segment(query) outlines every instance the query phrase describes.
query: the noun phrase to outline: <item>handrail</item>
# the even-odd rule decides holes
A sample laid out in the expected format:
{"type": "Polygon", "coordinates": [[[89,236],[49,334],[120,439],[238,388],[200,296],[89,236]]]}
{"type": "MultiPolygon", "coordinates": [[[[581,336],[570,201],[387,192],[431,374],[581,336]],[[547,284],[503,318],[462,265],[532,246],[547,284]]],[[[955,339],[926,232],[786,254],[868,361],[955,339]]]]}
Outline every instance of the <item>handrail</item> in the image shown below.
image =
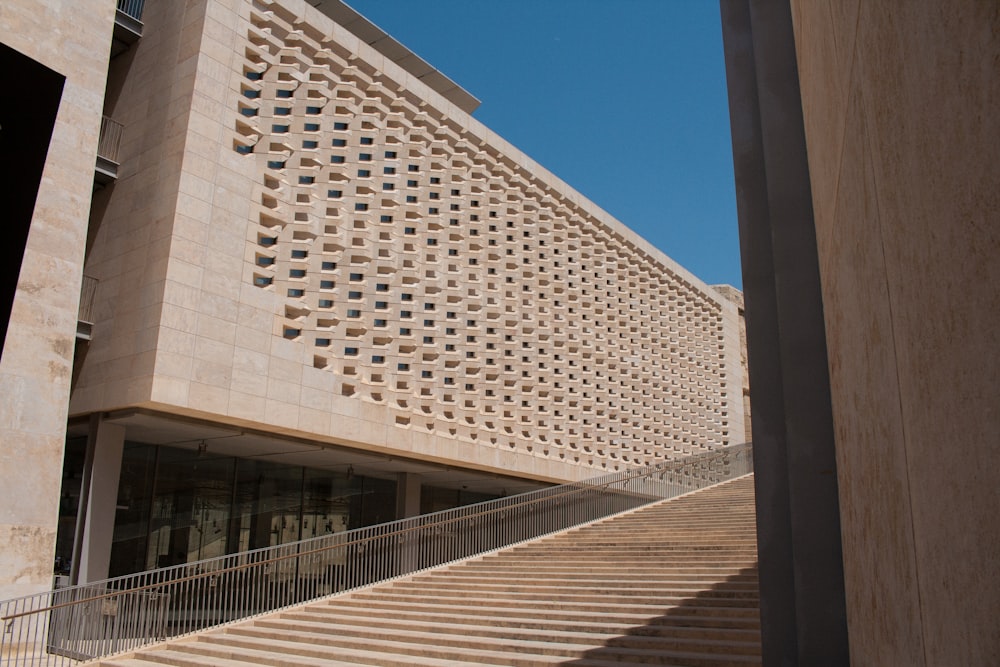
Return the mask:
{"type": "Polygon", "coordinates": [[[686,458],[412,518],[286,544],[86,584],[0,602],[0,667],[35,664],[40,660],[53,666],[133,650],[160,640],[186,634],[358,588],[488,552],[731,479],[753,471],[750,443],[712,450],[686,458]]]}
{"type": "MultiPolygon", "coordinates": [[[[286,560],[320,553],[331,549],[359,545],[378,539],[378,536],[370,536],[337,544],[333,547],[328,546],[279,556],[256,562],[250,565],[239,565],[211,571],[212,577],[226,574],[252,567],[277,563],[286,560]]],[[[82,603],[99,601],[119,596],[124,592],[120,590],[116,590],[76,601],[61,603],[38,609],[0,617],[0,621],[6,621],[82,603]]],[[[459,521],[487,515],[501,510],[492,509],[460,518],[445,519],[432,525],[439,526],[459,521]]],[[[171,585],[193,581],[205,575],[203,573],[170,580],[171,585]]],[[[128,592],[133,593],[157,588],[163,585],[158,583],[129,588],[128,592]]],[[[216,561],[216,558],[181,565],[176,567],[188,569],[195,567],[200,563],[216,561]]],[[[414,526],[397,530],[396,535],[418,530],[429,526],[414,526]]],[[[302,545],[323,538],[311,538],[280,546],[302,545]]],[[[580,493],[584,489],[572,489],[561,494],[566,495],[580,493]]],[[[525,506],[540,502],[540,499],[526,501],[525,506]]],[[[230,554],[219,558],[230,557],[235,554],[230,554]]],[[[107,583],[114,580],[107,580],[99,583],[107,583]]],[[[57,589],[61,591],[68,589],[57,589]]]]}

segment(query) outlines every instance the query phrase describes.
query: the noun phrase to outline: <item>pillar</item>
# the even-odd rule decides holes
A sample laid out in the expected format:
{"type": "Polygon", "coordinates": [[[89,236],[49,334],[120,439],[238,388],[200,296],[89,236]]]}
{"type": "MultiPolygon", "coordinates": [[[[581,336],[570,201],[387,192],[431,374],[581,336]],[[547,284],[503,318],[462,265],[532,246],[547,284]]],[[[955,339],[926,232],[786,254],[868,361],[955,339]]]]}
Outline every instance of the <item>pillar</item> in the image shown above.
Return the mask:
{"type": "Polygon", "coordinates": [[[420,476],[414,473],[397,473],[397,480],[396,511],[396,519],[403,519],[420,515],[420,505],[421,489],[420,476]]]}
{"type": "Polygon", "coordinates": [[[752,402],[763,665],[839,666],[849,663],[836,458],[821,285],[791,12],[788,0],[722,0],[721,6],[734,155],[752,402]]]}
{"type": "Polygon", "coordinates": [[[94,414],[91,418],[81,491],[80,504],[74,547],[74,561],[72,565],[71,579],[73,583],[84,583],[102,580],[108,577],[116,514],[119,481],[125,437],[125,427],[107,421],[100,415],[94,414]]]}

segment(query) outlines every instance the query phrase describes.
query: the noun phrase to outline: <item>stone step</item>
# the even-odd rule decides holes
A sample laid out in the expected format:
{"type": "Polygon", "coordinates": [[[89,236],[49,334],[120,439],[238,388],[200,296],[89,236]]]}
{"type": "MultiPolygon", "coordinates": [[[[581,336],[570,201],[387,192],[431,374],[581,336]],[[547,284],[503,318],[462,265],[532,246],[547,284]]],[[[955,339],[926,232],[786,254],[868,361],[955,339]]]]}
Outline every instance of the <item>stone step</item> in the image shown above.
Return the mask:
{"type": "Polygon", "coordinates": [[[260,620],[251,625],[231,628],[231,633],[293,641],[338,643],[343,636],[380,640],[386,636],[387,624],[392,630],[392,638],[416,644],[427,643],[450,646],[476,646],[487,649],[519,642],[533,645],[538,642],[565,644],[591,644],[597,640],[605,645],[648,650],[676,649],[712,653],[760,655],[759,636],[746,639],[702,635],[693,637],[664,631],[642,634],[611,632],[598,633],[584,632],[578,629],[550,629],[502,627],[469,629],[465,626],[427,622],[383,624],[365,627],[329,621],[315,622],[287,619],[260,620]]]}
{"type": "Polygon", "coordinates": [[[757,549],[755,544],[746,542],[726,542],[722,540],[688,540],[666,539],[644,542],[608,539],[599,540],[584,540],[574,543],[540,545],[532,548],[525,548],[512,553],[511,556],[542,552],[562,552],[570,554],[593,551],[611,551],[622,554],[623,556],[644,554],[649,551],[682,552],[686,551],[702,553],[708,552],[756,553],[757,549]]]}
{"type": "Polygon", "coordinates": [[[607,592],[566,588],[538,589],[534,587],[514,584],[497,584],[495,588],[483,591],[471,586],[422,585],[418,582],[396,582],[382,587],[357,592],[360,598],[376,594],[388,597],[420,598],[427,595],[449,599],[464,599],[488,595],[491,601],[504,599],[558,602],[566,601],[621,603],[632,603],[646,601],[651,605],[664,598],[682,598],[696,592],[701,600],[731,600],[756,599],[756,589],[749,591],[710,587],[706,589],[698,588],[677,591],[669,589],[646,589],[624,592],[619,591],[607,592]]]}
{"type": "MultiPolygon", "coordinates": [[[[744,574],[757,574],[757,558],[741,557],[737,559],[728,559],[724,562],[707,561],[702,558],[686,560],[674,559],[667,563],[659,560],[644,559],[635,563],[631,569],[624,570],[614,561],[599,563],[588,563],[585,570],[580,569],[580,563],[544,562],[534,562],[529,559],[506,559],[492,558],[451,565],[448,569],[452,573],[510,572],[516,570],[535,571],[545,576],[557,572],[585,574],[591,570],[606,574],[617,570],[620,575],[640,575],[661,573],[669,576],[678,572],[686,574],[713,574],[721,573],[744,574]]],[[[445,570],[441,568],[423,573],[431,574],[445,570]]]]}
{"type": "Polygon", "coordinates": [[[161,667],[166,664],[175,667],[245,667],[248,663],[242,659],[227,659],[216,657],[208,657],[190,653],[179,649],[180,644],[172,644],[172,648],[158,647],[154,649],[147,649],[142,652],[141,657],[125,657],[112,660],[103,660],[97,663],[95,667],[161,667]]]}
{"type": "Polygon", "coordinates": [[[509,555],[513,557],[522,557],[526,555],[563,554],[589,554],[594,552],[619,554],[623,557],[640,554],[644,556],[649,552],[656,552],[680,554],[704,555],[719,552],[726,554],[756,554],[757,550],[755,545],[729,545],[712,543],[698,544],[691,544],[662,542],[647,544],[609,543],[595,543],[588,545],[568,545],[548,544],[522,548],[509,555]]]}
{"type": "Polygon", "coordinates": [[[534,667],[571,664],[575,667],[624,667],[646,665],[729,667],[760,664],[760,631],[752,479],[745,478],[476,558],[225,627],[100,663],[109,667],[232,667],[252,665],[272,667],[369,666],[396,667],[534,667]]]}
{"type": "MultiPolygon", "coordinates": [[[[522,618],[473,615],[441,612],[431,613],[424,609],[405,611],[395,610],[390,617],[377,610],[350,609],[340,610],[331,608],[321,611],[313,607],[308,610],[282,613],[276,620],[289,620],[296,623],[336,623],[342,625],[389,629],[410,628],[413,624],[449,627],[475,626],[474,633],[500,632],[505,628],[530,630],[540,632],[573,632],[595,634],[620,634],[692,638],[701,637],[720,640],[745,641],[759,641],[759,631],[749,624],[745,627],[716,627],[699,623],[697,617],[683,616],[677,611],[670,612],[662,624],[633,625],[629,623],[612,623],[603,618],[589,621],[580,618],[566,621],[544,618],[522,618]]],[[[261,619],[258,623],[270,623],[269,619],[261,619]]]]}
{"type": "MultiPolygon", "coordinates": [[[[593,644],[570,644],[541,641],[508,640],[497,642],[468,637],[451,644],[444,641],[415,645],[396,636],[376,638],[381,661],[371,664],[407,664],[398,662],[399,656],[419,656],[448,660],[464,659],[470,664],[493,664],[498,660],[512,667],[557,664],[562,660],[583,658],[593,650],[593,644]]],[[[290,664],[314,664],[315,660],[335,660],[345,652],[364,652],[373,646],[372,640],[350,636],[340,636],[321,643],[264,635],[236,634],[230,630],[223,633],[207,636],[195,644],[186,645],[190,651],[228,658],[233,650],[268,656],[260,663],[282,667],[289,664],[288,657],[293,656],[297,662],[290,664]]],[[[603,646],[604,659],[612,655],[638,664],[669,664],[671,656],[699,661],[688,664],[759,664],[759,656],[725,652],[723,647],[704,646],[697,650],[663,647],[646,649],[629,646],[603,646]]],[[[303,633],[296,633],[301,640],[303,633]]]]}
{"type": "Polygon", "coordinates": [[[663,541],[694,540],[704,542],[712,542],[716,541],[751,545],[755,543],[755,537],[728,531],[719,531],[715,533],[709,533],[703,532],[686,534],[678,531],[639,531],[635,533],[623,532],[589,533],[578,536],[574,539],[566,535],[557,535],[548,543],[554,546],[566,545],[573,546],[582,543],[588,543],[608,540],[630,544],[658,543],[663,541]]]}
{"type": "MultiPolygon", "coordinates": [[[[608,586],[601,582],[595,581],[589,586],[576,585],[571,589],[566,586],[544,585],[535,582],[499,583],[479,583],[415,580],[393,583],[389,589],[393,592],[419,593],[482,597],[498,594],[523,594],[542,595],[549,599],[558,599],[570,589],[576,592],[572,595],[601,599],[634,599],[655,598],[662,595],[677,595],[695,593],[706,589],[702,582],[662,582],[656,586],[649,582],[628,587],[627,595],[622,593],[624,586],[608,586]]],[[[711,596],[720,598],[741,597],[757,597],[758,586],[754,585],[741,585],[733,583],[710,584],[711,596]]]]}
{"type": "Polygon", "coordinates": [[[337,607],[354,610],[359,614],[371,609],[386,614],[406,613],[418,610],[424,613],[461,613],[471,617],[480,616],[493,616],[519,620],[540,618],[548,620],[592,622],[601,620],[635,625],[647,623],[665,613],[683,613],[686,617],[700,620],[699,624],[714,627],[753,627],[759,623],[758,608],[745,607],[699,606],[681,604],[665,604],[648,607],[616,608],[603,607],[597,610],[591,606],[575,607],[570,606],[560,609],[541,609],[515,605],[509,606],[492,606],[460,604],[442,604],[435,601],[426,601],[419,606],[411,603],[376,599],[364,600],[346,597],[337,600],[337,607]]]}
{"type": "MultiPolygon", "coordinates": [[[[487,665],[517,667],[535,667],[564,664],[569,659],[582,656],[586,650],[538,653],[519,653],[503,650],[443,647],[428,645],[419,647],[419,652],[411,645],[386,638],[376,643],[370,641],[358,642],[349,640],[343,644],[304,644],[216,634],[204,640],[182,646],[185,651],[208,657],[229,659],[234,656],[242,656],[249,664],[266,665],[273,667],[316,667],[341,663],[377,665],[381,667],[411,667],[414,657],[465,665],[487,665]]],[[[542,652],[548,648],[543,645],[538,647],[542,652]]]]}
{"type": "MultiPolygon", "coordinates": [[[[360,665],[387,667],[468,667],[469,662],[465,660],[446,660],[415,655],[396,656],[383,654],[377,649],[359,651],[342,649],[336,655],[323,658],[313,658],[301,655],[277,656],[270,650],[230,649],[223,647],[208,648],[200,643],[175,644],[171,649],[153,649],[135,667],[149,667],[167,665],[178,667],[245,667],[249,665],[264,665],[274,667],[354,667],[360,665]],[[237,659],[226,659],[225,655],[233,656],[237,659]]],[[[503,662],[479,662],[484,667],[502,667],[503,662]]],[[[595,667],[612,667],[613,663],[602,660],[595,667]]]]}
{"type": "MultiPolygon", "coordinates": [[[[759,583],[755,575],[741,575],[721,578],[710,574],[666,576],[662,575],[630,576],[619,573],[615,576],[603,577],[567,574],[560,576],[541,576],[526,574],[517,578],[518,583],[522,585],[557,587],[563,588],[573,586],[580,588],[625,589],[672,586],[703,587],[718,585],[747,588],[756,588],[759,583]]],[[[432,585],[440,584],[482,586],[497,585],[498,577],[487,574],[468,573],[464,575],[452,572],[424,576],[413,579],[413,583],[432,585]]]]}
{"type": "MultiPolygon", "coordinates": [[[[455,567],[455,572],[467,572],[474,573],[487,572],[493,575],[509,576],[522,573],[536,573],[540,575],[553,576],[575,575],[590,576],[595,573],[612,575],[624,572],[620,566],[611,564],[582,566],[575,564],[532,563],[528,561],[520,563],[512,563],[492,561],[499,566],[495,568],[489,563],[473,563],[455,567]]],[[[652,575],[660,573],[669,575],[680,574],[703,574],[718,575],[722,577],[745,573],[749,576],[756,576],[756,562],[742,561],[733,565],[706,563],[702,560],[687,563],[681,562],[674,562],[669,565],[650,564],[646,562],[641,565],[632,565],[626,570],[630,575],[652,575]]]]}
{"type": "MultiPolygon", "coordinates": [[[[625,611],[631,613],[644,613],[655,614],[657,610],[665,606],[684,605],[691,608],[719,608],[756,610],[759,604],[757,598],[732,598],[701,595],[696,598],[690,598],[682,595],[672,596],[667,595],[637,599],[623,598],[612,600],[596,596],[581,596],[565,595],[553,600],[545,596],[504,594],[490,598],[489,603],[493,609],[508,608],[553,611],[584,610],[625,611]]],[[[357,600],[405,603],[418,606],[425,596],[421,594],[391,593],[379,591],[356,593],[357,600]]],[[[436,595],[434,599],[436,603],[445,605],[469,603],[471,597],[436,595]]]]}
{"type": "Polygon", "coordinates": [[[655,568],[658,564],[663,567],[676,566],[720,566],[742,568],[756,566],[757,558],[756,554],[688,554],[672,554],[660,552],[650,552],[641,558],[624,556],[612,550],[606,553],[591,553],[568,554],[564,552],[541,552],[537,554],[500,559],[489,562],[499,568],[529,565],[534,562],[540,567],[554,568],[579,567],[616,567],[622,570],[629,566],[655,568]]]}

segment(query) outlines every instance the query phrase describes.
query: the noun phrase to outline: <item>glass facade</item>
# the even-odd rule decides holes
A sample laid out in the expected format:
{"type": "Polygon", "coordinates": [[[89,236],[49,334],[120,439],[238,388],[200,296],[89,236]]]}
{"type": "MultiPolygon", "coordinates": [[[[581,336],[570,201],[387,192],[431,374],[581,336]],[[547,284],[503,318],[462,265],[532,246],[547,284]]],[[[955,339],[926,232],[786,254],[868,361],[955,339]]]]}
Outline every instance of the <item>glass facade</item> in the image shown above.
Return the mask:
{"type": "MultiPolygon", "coordinates": [[[[112,577],[330,534],[395,519],[396,482],[342,472],[307,468],[261,459],[244,459],[185,449],[125,442],[109,574],[112,577]]],[[[67,443],[56,567],[58,573],[69,572],[83,463],[84,442],[74,440],[67,443]]]]}
{"type": "Polygon", "coordinates": [[[499,496],[463,490],[428,486],[422,486],[421,493],[420,514],[426,514],[449,509],[456,507],[492,500],[499,496]]]}

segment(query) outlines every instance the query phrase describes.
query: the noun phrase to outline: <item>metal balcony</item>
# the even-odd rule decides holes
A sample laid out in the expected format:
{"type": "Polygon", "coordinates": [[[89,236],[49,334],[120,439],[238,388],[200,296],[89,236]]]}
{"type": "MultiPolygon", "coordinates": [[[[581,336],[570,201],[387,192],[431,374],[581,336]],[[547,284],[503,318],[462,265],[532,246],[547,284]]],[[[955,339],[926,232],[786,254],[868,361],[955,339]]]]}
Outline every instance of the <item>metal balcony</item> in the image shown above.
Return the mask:
{"type": "Polygon", "coordinates": [[[95,172],[95,179],[98,184],[105,185],[115,180],[118,174],[120,147],[124,129],[124,125],[106,116],[102,116],[99,143],[97,153],[95,172]]]}
{"type": "Polygon", "coordinates": [[[90,276],[84,275],[82,280],[78,316],[77,332],[76,336],[78,340],[90,341],[91,337],[92,328],[94,320],[94,305],[96,290],[98,284],[98,280],[90,276]]]}
{"type": "Polygon", "coordinates": [[[125,51],[141,37],[143,29],[142,17],[145,0],[118,0],[116,10],[112,49],[112,58],[125,51]]]}

